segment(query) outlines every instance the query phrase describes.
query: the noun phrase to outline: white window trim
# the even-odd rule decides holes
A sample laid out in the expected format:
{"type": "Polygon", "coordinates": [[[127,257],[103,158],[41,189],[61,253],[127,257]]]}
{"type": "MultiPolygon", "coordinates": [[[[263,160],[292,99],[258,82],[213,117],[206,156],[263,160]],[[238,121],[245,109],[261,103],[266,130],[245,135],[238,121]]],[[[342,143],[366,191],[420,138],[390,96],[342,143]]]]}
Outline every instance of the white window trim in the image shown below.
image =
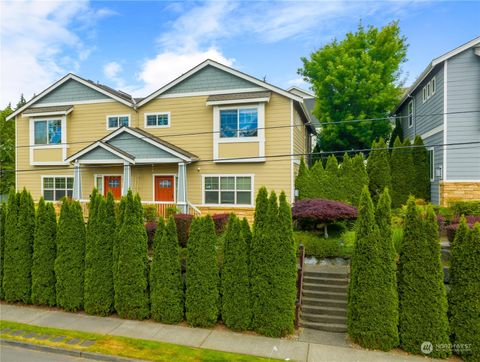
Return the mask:
{"type": "Polygon", "coordinates": [[[152,201],[148,203],[159,204],[176,204],[177,202],[177,174],[173,174],[153,173],[152,176],[152,201]],[[174,199],[172,202],[158,201],[155,200],[155,177],[157,176],[173,176],[174,180],[174,199]]]}
{"type": "Polygon", "coordinates": [[[169,128],[171,125],[171,113],[169,112],[147,112],[149,113],[144,113],[144,127],[147,128],[169,128]],[[147,125],[147,116],[149,116],[150,115],[167,115],[168,117],[168,124],[166,125],[154,125],[156,126],[147,125]]]}
{"type": "Polygon", "coordinates": [[[128,117],[128,126],[132,125],[131,124],[131,114],[112,114],[106,116],[106,129],[109,130],[116,130],[122,127],[119,126],[117,127],[109,127],[109,118],[114,117],[128,117]]]}
{"type": "Polygon", "coordinates": [[[408,128],[412,128],[414,123],[414,116],[415,106],[413,98],[407,105],[407,116],[408,128]],[[410,106],[410,103],[412,106],[412,110],[411,115],[409,110],[410,106]],[[410,122],[411,119],[411,124],[410,122]]]}
{"type": "Polygon", "coordinates": [[[64,161],[67,157],[67,128],[66,116],[58,117],[30,117],[29,120],[30,134],[29,151],[30,165],[35,166],[58,165],[67,165],[68,163],[64,161]],[[35,145],[35,132],[34,125],[35,121],[48,121],[51,120],[61,120],[62,133],[61,138],[61,144],[49,144],[35,145]],[[62,161],[34,161],[34,151],[38,149],[62,149],[62,161]]]}
{"type": "Polygon", "coordinates": [[[107,176],[117,176],[121,178],[120,187],[122,190],[123,188],[123,174],[94,174],[93,177],[93,184],[95,189],[97,185],[96,182],[97,178],[100,177],[102,178],[102,191],[101,195],[105,197],[106,197],[105,193],[104,192],[104,177],[107,176]]]}
{"type": "MultiPolygon", "coordinates": [[[[247,208],[254,207],[254,197],[255,185],[254,181],[255,175],[253,174],[203,174],[202,177],[202,205],[197,206],[207,207],[230,208],[240,208],[244,207],[247,208]],[[220,204],[222,203],[214,204],[207,204],[205,201],[205,178],[208,177],[247,177],[251,177],[251,200],[250,204],[220,204]]],[[[237,191],[235,188],[235,200],[237,191]]],[[[220,186],[220,179],[219,181],[219,188],[220,186]]],[[[220,189],[218,191],[220,194],[220,189]]],[[[235,186],[236,188],[236,183],[235,186]]]]}
{"type": "MultiPolygon", "coordinates": [[[[74,178],[74,177],[73,173],[72,175],[41,175],[41,197],[44,197],[44,178],[74,178]]],[[[45,200],[46,202],[59,203],[62,201],[60,200],[45,200]]],[[[55,186],[54,189],[52,190],[55,190],[55,186]]],[[[55,184],[55,179],[54,182],[55,184]]],[[[66,187],[65,190],[67,189],[66,187]]]]}
{"type": "Polygon", "coordinates": [[[215,162],[223,162],[225,163],[230,162],[234,163],[245,162],[265,162],[265,103],[254,103],[256,104],[241,105],[222,107],[224,106],[213,106],[213,154],[215,162]],[[220,110],[237,109],[248,109],[251,108],[257,108],[258,123],[257,124],[257,137],[243,137],[221,138],[220,135],[220,110]],[[247,143],[250,142],[259,142],[259,152],[258,157],[252,158],[233,159],[233,160],[219,158],[219,149],[218,145],[221,143],[227,144],[234,143],[247,143]]]}
{"type": "Polygon", "coordinates": [[[434,147],[430,147],[426,149],[429,151],[429,172],[432,171],[432,177],[430,177],[430,181],[433,182],[435,181],[435,151],[434,147]],[[432,153],[432,164],[430,164],[430,150],[432,153]]]}

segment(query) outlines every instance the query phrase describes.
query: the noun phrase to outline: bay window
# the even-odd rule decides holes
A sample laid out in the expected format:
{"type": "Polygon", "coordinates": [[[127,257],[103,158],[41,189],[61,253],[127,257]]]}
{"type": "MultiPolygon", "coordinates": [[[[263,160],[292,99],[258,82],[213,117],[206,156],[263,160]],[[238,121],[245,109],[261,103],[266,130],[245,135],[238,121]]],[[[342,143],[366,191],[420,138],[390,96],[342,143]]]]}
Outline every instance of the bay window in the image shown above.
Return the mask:
{"type": "Polygon", "coordinates": [[[223,176],[204,176],[204,204],[221,205],[252,205],[252,197],[253,187],[252,176],[240,176],[227,175],[223,176]]]}

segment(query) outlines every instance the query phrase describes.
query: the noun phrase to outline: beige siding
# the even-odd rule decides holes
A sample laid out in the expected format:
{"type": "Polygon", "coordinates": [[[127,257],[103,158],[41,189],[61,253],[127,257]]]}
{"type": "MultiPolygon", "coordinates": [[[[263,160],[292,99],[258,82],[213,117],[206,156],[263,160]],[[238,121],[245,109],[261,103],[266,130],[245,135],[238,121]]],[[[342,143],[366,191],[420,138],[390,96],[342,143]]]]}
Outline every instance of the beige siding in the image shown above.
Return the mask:
{"type": "Polygon", "coordinates": [[[62,162],[63,160],[63,152],[61,148],[57,148],[53,149],[37,149],[33,150],[33,161],[36,162],[51,162],[53,161],[58,162],[62,162]]]}
{"type": "Polygon", "coordinates": [[[259,142],[243,142],[241,143],[221,143],[218,145],[219,149],[218,154],[220,158],[228,158],[251,157],[259,157],[259,142]]]}
{"type": "MultiPolygon", "coordinates": [[[[290,127],[267,129],[272,126],[286,126],[290,125],[291,100],[274,93],[265,107],[265,153],[268,159],[264,162],[252,163],[213,163],[213,133],[207,133],[213,131],[213,109],[205,105],[207,96],[168,98],[155,99],[136,111],[119,103],[106,103],[75,105],[73,112],[67,116],[67,141],[69,145],[66,155],[71,155],[111,132],[106,127],[106,115],[131,114],[131,126],[141,128],[198,156],[201,160],[187,166],[187,196],[189,201],[195,205],[202,205],[202,175],[213,174],[254,174],[254,195],[262,185],[279,192],[284,190],[290,200],[291,186],[291,157],[268,157],[278,155],[289,155],[291,150],[290,127]],[[167,128],[145,128],[144,114],[150,112],[171,112],[171,126],[167,128]]],[[[18,189],[25,187],[31,191],[37,201],[41,194],[41,175],[66,175],[73,176],[73,168],[46,166],[29,166],[29,147],[19,147],[18,152],[18,169],[30,171],[18,173],[18,189]]],[[[139,192],[144,201],[153,201],[153,173],[164,174],[177,174],[177,165],[132,166],[132,189],[139,192]]],[[[94,174],[123,174],[122,166],[108,167],[99,167],[85,166],[82,170],[82,198],[87,198],[94,185],[94,174]]],[[[28,118],[17,117],[18,138],[17,145],[29,145],[29,125],[28,118]]]]}

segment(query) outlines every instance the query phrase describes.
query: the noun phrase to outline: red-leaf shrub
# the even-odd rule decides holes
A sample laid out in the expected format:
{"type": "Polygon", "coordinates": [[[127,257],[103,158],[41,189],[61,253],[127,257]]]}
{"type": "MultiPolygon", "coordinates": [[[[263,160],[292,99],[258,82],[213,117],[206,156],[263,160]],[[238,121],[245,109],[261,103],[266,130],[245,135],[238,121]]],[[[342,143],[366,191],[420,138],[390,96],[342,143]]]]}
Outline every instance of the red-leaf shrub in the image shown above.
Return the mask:
{"type": "MultiPolygon", "coordinates": [[[[476,223],[476,222],[480,222],[480,216],[478,216],[466,215],[465,217],[467,224],[472,225],[476,223]]],[[[458,217],[454,217],[451,221],[451,224],[459,224],[460,222],[461,217],[459,215],[458,217]]]]}
{"type": "Polygon", "coordinates": [[[173,216],[176,224],[177,230],[178,240],[181,247],[186,247],[189,236],[190,226],[192,222],[193,218],[193,215],[187,214],[174,214],[173,216]]]}
{"type": "Polygon", "coordinates": [[[146,223],[145,224],[145,228],[147,233],[148,241],[148,246],[149,250],[152,248],[153,244],[153,242],[157,228],[157,222],[153,221],[151,221],[146,223]]]}
{"type": "MultiPolygon", "coordinates": [[[[453,242],[457,230],[459,226],[459,218],[457,218],[457,223],[453,223],[447,226],[446,227],[447,239],[448,237],[449,242],[453,242]]],[[[469,216],[471,217],[466,217],[467,223],[471,230],[473,227],[476,222],[480,222],[480,217],[469,216]],[[474,221],[472,222],[469,221],[474,221]]]]}
{"type": "Polygon", "coordinates": [[[436,215],[438,227],[439,228],[439,232],[443,232],[445,229],[446,222],[446,218],[442,215],[440,214],[438,214],[436,215]]]}
{"type": "Polygon", "coordinates": [[[356,219],[357,215],[357,209],[354,207],[337,201],[322,199],[305,199],[296,201],[292,209],[292,217],[297,220],[302,219],[306,219],[320,223],[356,219]]]}
{"type": "Polygon", "coordinates": [[[225,230],[229,219],[229,214],[227,213],[221,213],[219,214],[214,214],[212,217],[215,225],[215,229],[217,236],[222,234],[225,230]]]}

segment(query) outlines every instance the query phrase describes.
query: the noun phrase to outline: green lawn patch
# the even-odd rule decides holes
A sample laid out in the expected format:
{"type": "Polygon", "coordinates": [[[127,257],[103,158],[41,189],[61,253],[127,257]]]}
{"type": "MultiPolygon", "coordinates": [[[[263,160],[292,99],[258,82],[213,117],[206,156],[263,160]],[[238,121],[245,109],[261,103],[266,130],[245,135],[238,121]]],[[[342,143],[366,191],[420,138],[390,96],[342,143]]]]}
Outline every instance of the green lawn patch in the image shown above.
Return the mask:
{"type": "Polygon", "coordinates": [[[181,346],[167,343],[122,337],[82,332],[62,329],[41,327],[20,323],[5,321],[0,321],[0,331],[8,328],[12,331],[0,333],[0,338],[49,346],[73,350],[78,350],[144,360],[151,361],[172,361],[177,360],[188,361],[266,361],[271,359],[239,354],[223,352],[205,349],[181,346]],[[93,345],[87,347],[83,347],[79,345],[70,345],[65,342],[75,338],[85,340],[96,341],[93,345]],[[44,340],[39,340],[32,338],[25,338],[29,333],[46,334],[52,337],[44,340]],[[60,342],[54,342],[51,339],[57,336],[63,336],[67,338],[60,342]],[[14,336],[10,334],[14,330],[21,330],[27,332],[20,335],[14,336]]]}

